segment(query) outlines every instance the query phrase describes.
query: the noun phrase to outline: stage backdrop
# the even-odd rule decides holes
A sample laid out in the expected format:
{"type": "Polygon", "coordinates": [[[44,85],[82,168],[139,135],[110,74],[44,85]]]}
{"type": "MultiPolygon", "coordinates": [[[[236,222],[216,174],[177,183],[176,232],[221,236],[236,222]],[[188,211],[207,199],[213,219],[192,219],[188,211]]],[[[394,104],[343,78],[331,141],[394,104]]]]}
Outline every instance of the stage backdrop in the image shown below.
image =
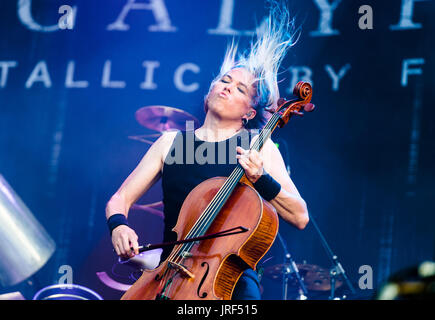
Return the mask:
{"type": "MultiPolygon", "coordinates": [[[[134,113],[143,106],[162,105],[181,109],[203,121],[203,100],[212,79],[217,73],[227,45],[234,36],[244,49],[267,13],[265,1],[255,0],[109,0],[15,0],[0,3],[0,172],[26,204],[56,242],[57,249],[46,265],[27,281],[11,288],[1,288],[1,293],[19,289],[30,299],[39,288],[67,280],[91,288],[107,299],[118,298],[122,293],[104,285],[97,277],[96,272],[105,272],[118,282],[130,283],[135,276],[116,264],[105,220],[105,204],[148,150],[149,144],[130,138],[139,135],[158,133],[139,125],[134,113]]],[[[355,286],[359,297],[369,297],[392,273],[425,260],[434,259],[434,183],[435,179],[434,106],[434,1],[400,0],[379,1],[347,0],[288,0],[287,5],[300,31],[300,37],[283,62],[279,79],[281,96],[289,98],[296,81],[305,80],[313,84],[315,112],[291,120],[286,127],[275,132],[272,139],[278,143],[295,183],[308,205],[310,213],[355,286]]],[[[279,231],[295,261],[330,268],[331,263],[312,222],[300,232],[282,221],[279,231]]],[[[130,216],[142,244],[161,241],[163,222],[159,215],[136,209],[130,216]]],[[[262,281],[264,299],[281,299],[281,281],[264,276],[262,281]]],[[[266,268],[283,262],[282,244],[278,240],[260,264],[266,268]]],[[[160,201],[162,195],[159,182],[137,202],[147,204],[160,201]]]]}

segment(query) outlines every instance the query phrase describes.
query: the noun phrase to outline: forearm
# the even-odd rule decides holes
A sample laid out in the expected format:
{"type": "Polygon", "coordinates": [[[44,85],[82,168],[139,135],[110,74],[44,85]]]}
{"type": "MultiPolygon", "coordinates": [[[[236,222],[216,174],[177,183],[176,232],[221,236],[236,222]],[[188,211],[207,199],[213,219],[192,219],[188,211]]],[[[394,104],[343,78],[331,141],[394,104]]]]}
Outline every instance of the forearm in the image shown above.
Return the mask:
{"type": "Polygon", "coordinates": [[[282,187],[281,190],[274,199],[270,200],[270,202],[275,208],[278,214],[287,222],[293,225],[297,228],[301,230],[305,228],[309,221],[309,217],[306,203],[299,195],[291,193],[287,191],[282,187]]]}
{"type": "Polygon", "coordinates": [[[309,220],[309,216],[306,203],[300,195],[296,187],[289,176],[281,155],[276,145],[268,138],[262,150],[262,156],[254,150],[246,151],[241,148],[237,148],[239,163],[243,168],[248,179],[263,198],[271,203],[275,208],[278,214],[287,222],[301,230],[305,228],[309,220]],[[268,156],[263,157],[264,153],[268,156]]]}

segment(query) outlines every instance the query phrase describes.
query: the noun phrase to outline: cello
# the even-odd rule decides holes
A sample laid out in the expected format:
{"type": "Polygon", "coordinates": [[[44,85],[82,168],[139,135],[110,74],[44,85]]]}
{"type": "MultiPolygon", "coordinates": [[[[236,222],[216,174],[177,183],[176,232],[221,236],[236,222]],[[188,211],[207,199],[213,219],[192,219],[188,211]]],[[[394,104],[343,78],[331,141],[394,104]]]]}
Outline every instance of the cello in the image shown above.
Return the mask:
{"type": "MultiPolygon", "coordinates": [[[[278,231],[278,216],[274,207],[260,196],[246,177],[243,168],[238,164],[228,177],[216,177],[206,180],[195,187],[188,195],[182,205],[174,230],[177,234],[177,241],[159,245],[148,245],[145,251],[166,245],[174,245],[173,249],[169,256],[156,269],[144,270],[141,276],[125,293],[121,300],[229,300],[238,280],[246,268],[255,269],[257,264],[273,244],[278,231]]],[[[267,109],[272,115],[253,144],[251,148],[260,151],[264,143],[277,127],[283,128],[293,115],[303,116],[302,111],[311,112],[315,106],[310,103],[313,89],[309,83],[300,81],[293,90],[296,99],[291,100],[279,99],[276,110],[267,109]]]]}

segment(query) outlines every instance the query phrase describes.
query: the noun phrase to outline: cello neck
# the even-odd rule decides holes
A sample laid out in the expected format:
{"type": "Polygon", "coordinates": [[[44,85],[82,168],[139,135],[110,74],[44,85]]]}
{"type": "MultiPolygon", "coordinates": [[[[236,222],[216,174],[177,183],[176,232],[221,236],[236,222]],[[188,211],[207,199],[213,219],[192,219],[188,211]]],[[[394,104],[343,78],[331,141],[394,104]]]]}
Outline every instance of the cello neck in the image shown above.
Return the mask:
{"type": "Polygon", "coordinates": [[[261,131],[256,140],[250,149],[250,150],[254,150],[259,151],[261,150],[266,140],[270,137],[272,133],[275,129],[280,119],[280,114],[277,112],[272,115],[272,116],[268,121],[261,131]]]}

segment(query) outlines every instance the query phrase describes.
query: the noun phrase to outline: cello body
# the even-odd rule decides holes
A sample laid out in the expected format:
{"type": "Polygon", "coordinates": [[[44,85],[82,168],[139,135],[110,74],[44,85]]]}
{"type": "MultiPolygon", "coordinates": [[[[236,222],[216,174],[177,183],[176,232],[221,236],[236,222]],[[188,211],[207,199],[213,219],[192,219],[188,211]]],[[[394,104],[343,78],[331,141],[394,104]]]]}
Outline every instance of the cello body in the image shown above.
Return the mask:
{"type": "MultiPolygon", "coordinates": [[[[278,218],[275,208],[260,197],[256,190],[248,184],[238,182],[236,187],[207,230],[208,235],[241,226],[249,230],[245,232],[196,242],[186,255],[182,253],[175,259],[172,254],[155,269],[151,270],[145,270],[141,276],[121,298],[125,300],[146,300],[163,299],[186,300],[227,300],[231,299],[235,285],[245,269],[249,267],[255,270],[258,261],[262,258],[272,245],[278,231],[278,218]]],[[[227,179],[223,177],[214,177],[203,182],[193,189],[185,200],[179,214],[177,223],[173,230],[177,233],[178,240],[185,239],[188,233],[227,179]]]]}

